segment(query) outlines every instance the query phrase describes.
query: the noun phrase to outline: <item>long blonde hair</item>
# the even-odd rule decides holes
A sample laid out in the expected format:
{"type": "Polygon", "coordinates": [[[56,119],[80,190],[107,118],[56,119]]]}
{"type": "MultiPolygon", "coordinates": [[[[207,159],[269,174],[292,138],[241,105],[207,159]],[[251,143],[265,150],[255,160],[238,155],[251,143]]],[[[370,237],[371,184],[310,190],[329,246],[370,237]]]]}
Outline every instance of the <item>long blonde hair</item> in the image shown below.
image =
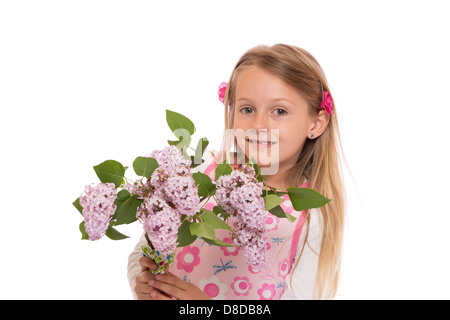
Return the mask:
{"type": "MultiPolygon", "coordinates": [[[[333,200],[319,209],[323,231],[316,281],[315,299],[329,299],[335,296],[339,282],[343,236],[345,200],[341,175],[340,153],[343,157],[338,127],[336,106],[333,102],[333,111],[326,129],[317,139],[306,139],[296,165],[289,170],[288,174],[290,186],[298,186],[308,179],[311,188],[333,200]]],[[[331,94],[324,72],[315,58],[305,50],[300,48],[283,44],[278,44],[271,47],[265,46],[258,46],[247,51],[240,59],[236,65],[230,77],[225,95],[225,129],[232,129],[234,122],[234,113],[236,86],[237,79],[243,70],[252,66],[258,67],[280,78],[286,83],[297,90],[308,103],[310,115],[316,114],[321,110],[320,105],[323,95],[323,91],[327,91],[331,94]]],[[[225,135],[218,158],[230,160],[230,139],[225,135]]],[[[309,231],[310,217],[308,213],[306,223],[309,231]]],[[[305,241],[301,250],[301,255],[307,241],[305,241]]],[[[298,259],[294,267],[296,268],[300,259],[298,259]]]]}

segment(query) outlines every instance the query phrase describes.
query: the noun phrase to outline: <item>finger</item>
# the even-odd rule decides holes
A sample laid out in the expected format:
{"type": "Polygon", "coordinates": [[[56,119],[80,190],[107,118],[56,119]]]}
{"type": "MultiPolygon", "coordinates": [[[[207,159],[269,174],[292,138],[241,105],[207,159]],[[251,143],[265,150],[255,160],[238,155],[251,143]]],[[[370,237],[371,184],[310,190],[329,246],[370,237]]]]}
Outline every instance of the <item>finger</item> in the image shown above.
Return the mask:
{"type": "Polygon", "coordinates": [[[153,289],[146,283],[141,283],[136,281],[136,286],[135,284],[134,290],[136,294],[138,300],[151,300],[150,293],[150,291],[153,289]]]}
{"type": "Polygon", "coordinates": [[[134,290],[138,296],[140,294],[145,294],[149,295],[152,288],[148,282],[154,277],[149,276],[150,272],[147,271],[142,273],[136,277],[134,290]]]}
{"type": "MultiPolygon", "coordinates": [[[[136,293],[137,299],[138,300],[154,300],[150,293],[136,293]]],[[[156,291],[158,293],[167,297],[164,293],[161,292],[156,289],[150,287],[150,292],[152,291],[156,291]]]]}
{"type": "MultiPolygon", "coordinates": [[[[151,280],[153,281],[150,281],[152,287],[156,289],[169,296],[175,297],[180,299],[184,291],[178,287],[174,286],[174,285],[159,281],[155,280],[151,280]]],[[[151,293],[152,294],[153,290],[151,293]]]]}
{"type": "Polygon", "coordinates": [[[152,287],[147,284],[149,283],[144,282],[140,282],[136,281],[136,284],[134,289],[137,294],[149,294],[152,288],[152,287]]]}
{"type": "Polygon", "coordinates": [[[137,284],[138,282],[148,284],[149,281],[153,279],[154,279],[154,275],[147,269],[146,271],[143,271],[135,278],[137,284]]]}
{"type": "Polygon", "coordinates": [[[138,294],[137,292],[137,300],[153,300],[153,298],[149,295],[151,294],[138,294]]]}
{"type": "Polygon", "coordinates": [[[136,286],[135,284],[134,290],[137,296],[138,300],[153,300],[150,296],[150,294],[152,290],[156,290],[159,291],[159,290],[154,288],[151,286],[146,282],[142,282],[136,281],[136,286]]]}
{"type": "Polygon", "coordinates": [[[139,263],[141,267],[141,271],[143,271],[147,269],[151,269],[153,270],[157,268],[156,263],[151,259],[145,256],[144,256],[139,259],[139,263]]]}
{"type": "Polygon", "coordinates": [[[186,284],[187,283],[177,276],[171,273],[167,273],[163,274],[160,274],[155,276],[155,280],[169,284],[179,288],[183,290],[187,290],[186,284]]]}
{"type": "Polygon", "coordinates": [[[156,289],[153,289],[149,295],[151,299],[156,300],[176,300],[176,298],[174,297],[170,297],[165,294],[161,292],[156,289]]]}

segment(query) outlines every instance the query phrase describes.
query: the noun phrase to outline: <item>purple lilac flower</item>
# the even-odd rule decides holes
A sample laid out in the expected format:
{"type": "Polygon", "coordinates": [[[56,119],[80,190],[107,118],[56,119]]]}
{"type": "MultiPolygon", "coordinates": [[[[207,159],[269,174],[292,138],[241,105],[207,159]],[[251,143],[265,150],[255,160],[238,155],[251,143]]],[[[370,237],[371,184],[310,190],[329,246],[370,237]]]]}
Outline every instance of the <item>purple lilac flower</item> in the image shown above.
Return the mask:
{"type": "Polygon", "coordinates": [[[250,177],[243,172],[235,170],[228,175],[221,176],[216,182],[217,189],[216,192],[216,197],[218,204],[222,206],[224,210],[231,214],[235,214],[235,208],[230,199],[231,193],[238,188],[247,183],[251,182],[250,177]]]}
{"type": "Polygon", "coordinates": [[[151,179],[144,181],[145,178],[137,180],[134,184],[127,183],[123,188],[134,194],[138,194],[139,198],[143,199],[154,194],[172,204],[181,214],[191,216],[197,212],[200,208],[199,204],[200,200],[198,194],[198,188],[195,184],[190,170],[191,161],[183,158],[182,153],[179,149],[174,146],[169,146],[161,150],[156,150],[147,156],[155,158],[159,166],[152,174],[151,179]]]}
{"type": "Polygon", "coordinates": [[[139,217],[143,223],[144,230],[150,238],[153,246],[158,251],[164,254],[169,254],[175,249],[177,245],[178,229],[181,222],[180,215],[178,211],[170,207],[168,203],[163,199],[157,196],[153,196],[145,199],[144,201],[138,210],[139,217]]]}
{"type": "MultiPolygon", "coordinates": [[[[168,172],[172,172],[177,171],[177,167],[185,166],[189,169],[191,162],[190,160],[183,158],[181,150],[176,147],[172,145],[160,150],[155,150],[148,156],[156,159],[160,168],[164,168],[168,172]]],[[[190,170],[185,173],[189,175],[190,170]]]]}
{"type": "Polygon", "coordinates": [[[153,173],[150,180],[142,181],[146,178],[137,181],[133,184],[128,184],[123,187],[133,194],[138,194],[139,198],[144,200],[137,212],[137,217],[143,224],[144,229],[151,241],[154,248],[162,253],[167,254],[173,251],[177,245],[178,229],[181,222],[181,215],[193,216],[199,209],[200,200],[198,194],[198,189],[194,182],[190,169],[191,161],[184,158],[181,151],[173,145],[160,150],[155,150],[148,156],[156,159],[159,166],[153,173]]]}
{"type": "Polygon", "coordinates": [[[264,201],[261,196],[262,192],[263,184],[255,179],[255,172],[253,168],[249,166],[243,166],[239,170],[235,170],[229,175],[221,176],[217,181],[216,199],[218,203],[224,210],[232,215],[234,228],[233,237],[235,244],[241,247],[248,263],[253,267],[260,269],[264,267],[267,261],[266,244],[266,214],[264,201]]]}
{"type": "Polygon", "coordinates": [[[238,246],[240,246],[246,259],[247,263],[255,269],[261,269],[265,268],[267,262],[268,256],[266,250],[266,232],[262,232],[253,228],[245,227],[242,229],[236,230],[233,235],[234,243],[238,246]]]}
{"type": "Polygon", "coordinates": [[[80,204],[83,208],[82,212],[85,222],[85,228],[90,240],[96,240],[100,239],[109,227],[109,222],[116,209],[116,205],[114,203],[117,198],[117,191],[113,183],[101,183],[95,186],[93,185],[87,185],[85,188],[85,193],[79,197],[80,204]]]}
{"type": "Polygon", "coordinates": [[[181,214],[191,216],[197,212],[200,208],[199,205],[198,188],[195,184],[194,179],[190,176],[184,176],[174,175],[168,178],[163,189],[166,197],[177,207],[181,214]]]}
{"type": "Polygon", "coordinates": [[[137,194],[139,199],[143,199],[152,193],[152,187],[149,180],[145,181],[143,180],[147,178],[142,178],[144,179],[138,179],[133,183],[127,183],[123,185],[123,189],[127,190],[132,194],[137,194]]]}
{"type": "Polygon", "coordinates": [[[237,218],[246,226],[261,231],[265,230],[266,226],[265,222],[266,218],[266,214],[264,201],[261,196],[262,190],[262,183],[250,182],[238,188],[237,188],[230,193],[230,201],[233,205],[235,209],[237,218]]]}
{"type": "Polygon", "coordinates": [[[151,179],[151,185],[162,190],[164,194],[164,198],[170,202],[179,210],[181,214],[191,216],[199,210],[199,204],[200,200],[198,196],[198,188],[195,186],[190,169],[191,161],[183,158],[181,150],[180,150],[174,146],[169,146],[162,150],[157,150],[151,153],[150,156],[155,158],[160,166],[153,172],[151,179]]]}
{"type": "Polygon", "coordinates": [[[183,158],[181,150],[180,150],[174,146],[169,146],[161,150],[156,150],[152,152],[149,156],[155,158],[157,161],[159,166],[153,173],[151,179],[151,183],[156,189],[164,185],[168,178],[174,175],[181,176],[189,176],[191,173],[190,167],[191,161],[187,159],[183,158]]]}

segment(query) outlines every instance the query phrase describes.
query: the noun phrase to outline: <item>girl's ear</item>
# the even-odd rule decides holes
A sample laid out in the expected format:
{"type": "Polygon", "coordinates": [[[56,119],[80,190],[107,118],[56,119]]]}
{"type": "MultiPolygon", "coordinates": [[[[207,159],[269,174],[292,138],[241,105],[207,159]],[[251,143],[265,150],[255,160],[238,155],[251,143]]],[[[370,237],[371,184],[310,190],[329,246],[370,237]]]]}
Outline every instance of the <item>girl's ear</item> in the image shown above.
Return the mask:
{"type": "Polygon", "coordinates": [[[314,118],[310,128],[308,138],[313,139],[314,139],[320,136],[325,130],[328,124],[329,120],[329,116],[325,110],[321,110],[315,118],[314,118]]]}

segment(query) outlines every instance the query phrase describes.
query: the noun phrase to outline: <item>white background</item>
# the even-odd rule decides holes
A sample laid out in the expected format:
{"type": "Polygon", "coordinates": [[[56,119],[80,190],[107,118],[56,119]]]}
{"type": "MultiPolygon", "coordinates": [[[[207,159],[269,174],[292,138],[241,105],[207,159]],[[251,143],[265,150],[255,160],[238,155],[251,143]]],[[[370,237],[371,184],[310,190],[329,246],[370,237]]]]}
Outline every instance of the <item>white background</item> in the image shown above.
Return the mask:
{"type": "Polygon", "coordinates": [[[1,1],[0,6],[0,168],[1,172],[0,209],[0,299],[131,299],[126,273],[127,258],[142,231],[139,223],[117,228],[132,238],[115,242],[106,238],[97,242],[81,241],[78,226],[82,218],[71,204],[89,183],[98,182],[92,166],[111,158],[130,166],[135,157],[166,145],[166,140],[173,138],[165,122],[165,108],[177,111],[192,119],[197,128],[196,139],[206,135],[214,148],[219,148],[223,131],[223,109],[217,98],[217,86],[228,79],[235,63],[247,49],[260,44],[288,43],[305,48],[317,58],[326,72],[337,107],[344,150],[351,171],[345,170],[348,206],[341,285],[336,299],[449,299],[450,272],[449,245],[450,208],[448,182],[450,178],[448,144],[450,50],[448,44],[450,24],[447,1],[109,1],[1,1]]]}

